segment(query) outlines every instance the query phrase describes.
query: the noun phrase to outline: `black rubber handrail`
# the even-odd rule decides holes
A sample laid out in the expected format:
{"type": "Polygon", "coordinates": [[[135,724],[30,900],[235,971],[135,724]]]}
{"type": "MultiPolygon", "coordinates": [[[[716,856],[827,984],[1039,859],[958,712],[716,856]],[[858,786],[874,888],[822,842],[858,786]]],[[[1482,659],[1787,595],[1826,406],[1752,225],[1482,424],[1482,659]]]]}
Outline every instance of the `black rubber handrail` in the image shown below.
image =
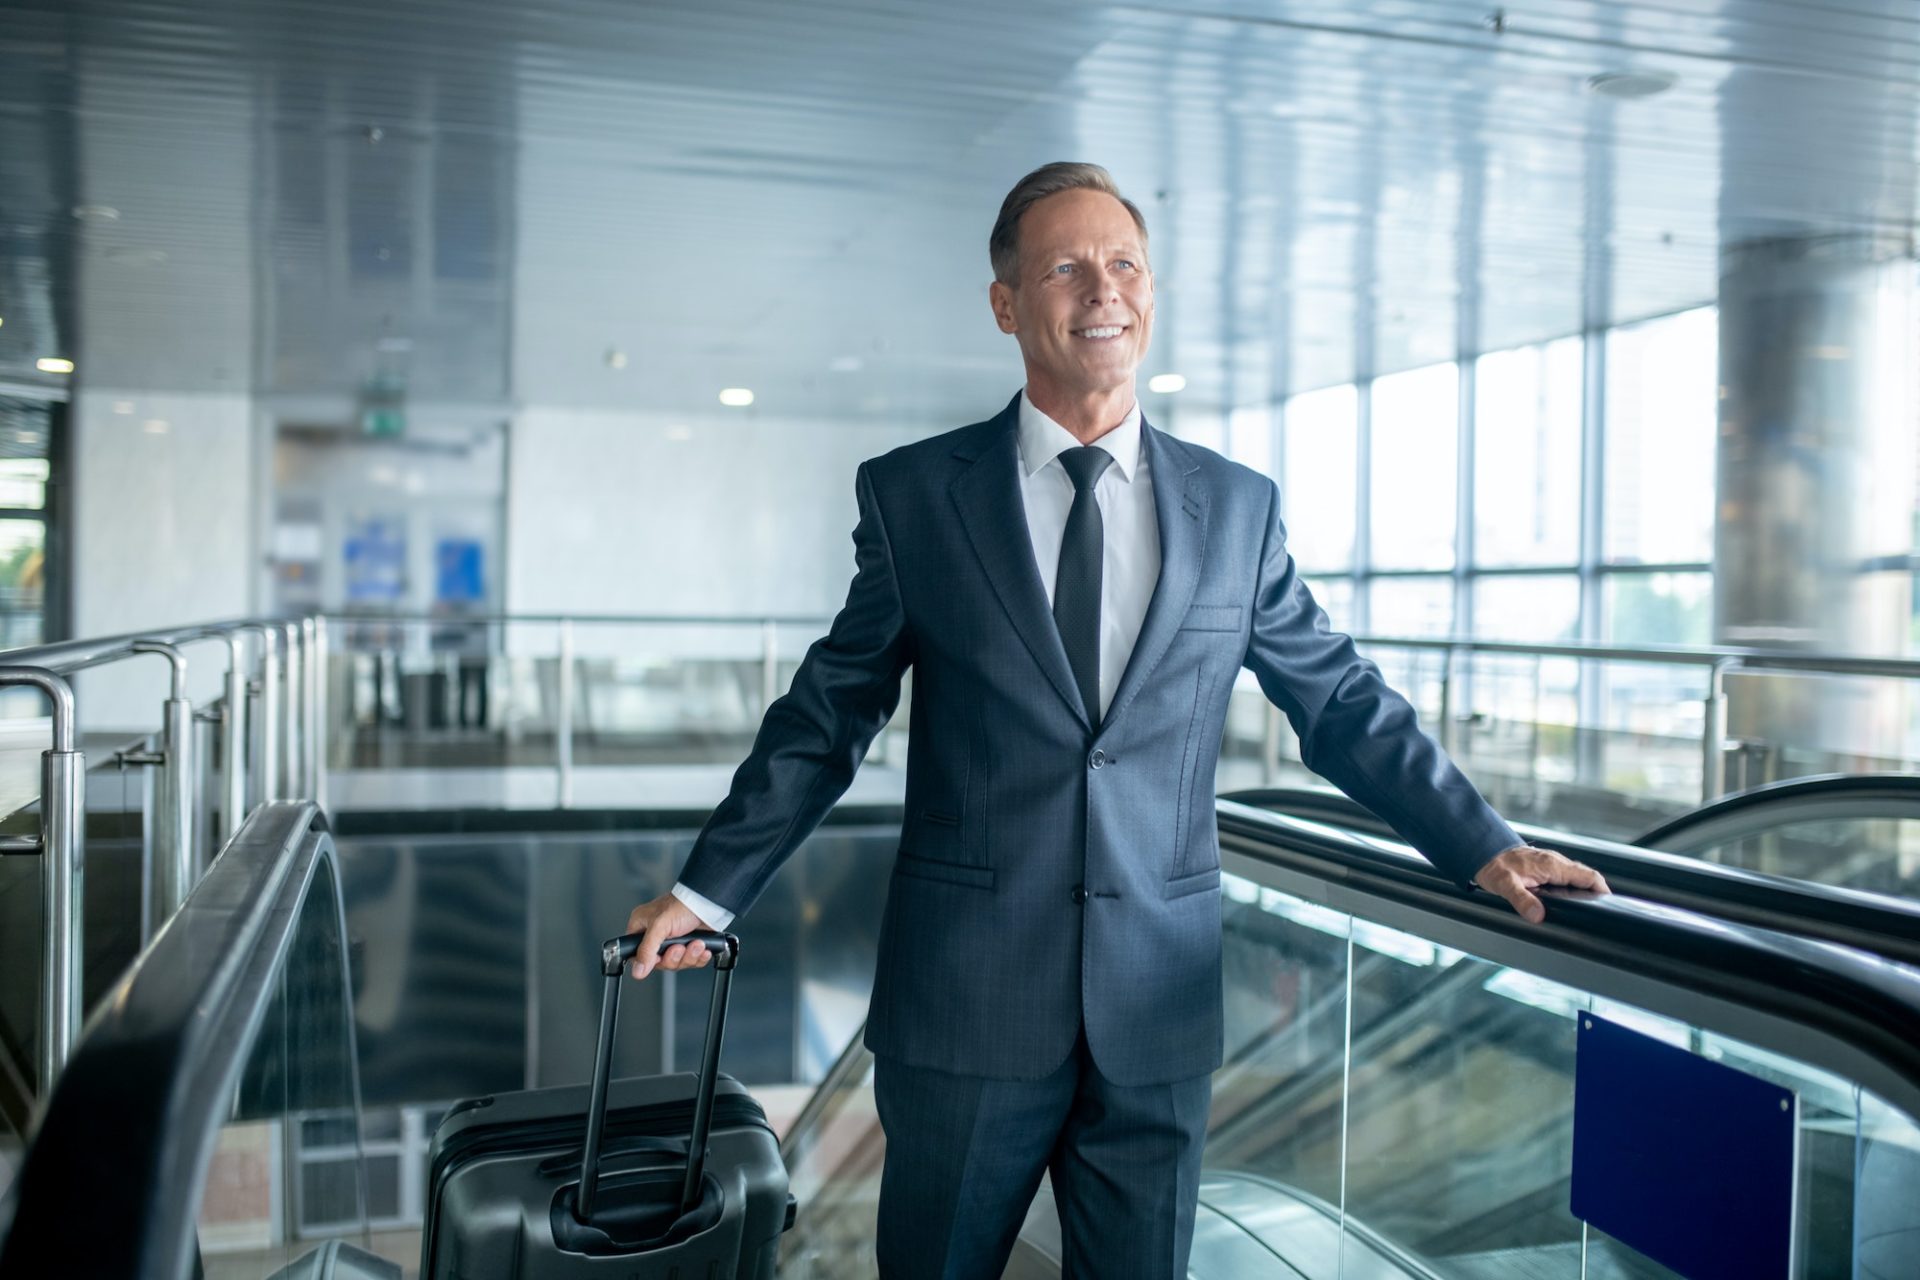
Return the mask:
{"type": "MultiPolygon", "coordinates": [[[[151,945],[99,1003],[47,1103],[8,1198],[12,1212],[0,1245],[0,1275],[85,1275],[172,1278],[193,1273],[199,1201],[210,1157],[280,981],[309,894],[323,891],[345,956],[344,912],[332,841],[321,809],[309,802],[275,802],[258,807],[151,945]]],[[[343,958],[338,975],[351,1063],[351,995],[343,958]]]]}
{"type": "Polygon", "coordinates": [[[1846,1049],[1852,1061],[1843,1065],[1780,1045],[1762,1045],[1861,1083],[1910,1115],[1920,1117],[1920,970],[1834,944],[1727,921],[1618,893],[1606,896],[1543,890],[1549,913],[1545,925],[1529,925],[1492,893],[1463,889],[1405,845],[1223,800],[1217,806],[1222,847],[1262,863],[1305,875],[1370,902],[1406,908],[1548,950],[1580,966],[1625,973],[1668,990],[1709,997],[1815,1034],[1846,1049]]]}
{"type": "MultiPolygon", "coordinates": [[[[1597,868],[1617,892],[1741,923],[1856,948],[1908,964],[1920,965],[1920,904],[1912,900],[1704,862],[1682,854],[1624,844],[1524,823],[1513,823],[1516,833],[1531,842],[1557,850],[1597,868]]],[[[1385,838],[1399,839],[1382,819],[1342,793],[1312,788],[1263,788],[1231,792],[1219,799],[1385,838]]]]}
{"type": "Polygon", "coordinates": [[[1731,794],[1664,821],[1635,838],[1632,843],[1691,853],[1720,842],[1795,823],[1833,818],[1920,818],[1920,774],[1900,773],[1814,775],[1761,785],[1731,794]]]}

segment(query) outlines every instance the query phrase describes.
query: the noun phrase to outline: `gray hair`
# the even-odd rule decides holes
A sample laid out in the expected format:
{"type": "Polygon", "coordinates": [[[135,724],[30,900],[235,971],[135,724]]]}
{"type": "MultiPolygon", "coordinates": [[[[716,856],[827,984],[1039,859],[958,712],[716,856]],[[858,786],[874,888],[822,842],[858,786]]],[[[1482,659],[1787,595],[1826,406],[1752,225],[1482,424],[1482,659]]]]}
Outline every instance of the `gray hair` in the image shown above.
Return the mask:
{"type": "Polygon", "coordinates": [[[1023,216],[1032,205],[1049,196],[1072,190],[1093,190],[1112,196],[1124,206],[1138,227],[1144,244],[1147,237],[1147,227],[1140,208],[1121,194],[1107,169],[1092,163],[1059,161],[1044,165],[1019,180],[1005,198],[989,238],[989,251],[995,280],[1010,285],[1015,284],[1018,267],[1018,226],[1023,216]]]}

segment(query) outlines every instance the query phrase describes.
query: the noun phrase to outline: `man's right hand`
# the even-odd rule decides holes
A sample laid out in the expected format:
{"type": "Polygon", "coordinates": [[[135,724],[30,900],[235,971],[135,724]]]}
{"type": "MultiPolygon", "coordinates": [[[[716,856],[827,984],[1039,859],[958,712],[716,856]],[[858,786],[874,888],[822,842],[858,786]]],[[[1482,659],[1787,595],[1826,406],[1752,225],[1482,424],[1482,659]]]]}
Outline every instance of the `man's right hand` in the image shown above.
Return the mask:
{"type": "Polygon", "coordinates": [[[644,937],[631,962],[631,977],[643,980],[655,968],[674,970],[703,967],[710,963],[711,953],[706,947],[677,945],[660,954],[660,945],[668,939],[710,929],[690,908],[670,892],[634,908],[628,918],[625,933],[644,932],[644,937]]]}

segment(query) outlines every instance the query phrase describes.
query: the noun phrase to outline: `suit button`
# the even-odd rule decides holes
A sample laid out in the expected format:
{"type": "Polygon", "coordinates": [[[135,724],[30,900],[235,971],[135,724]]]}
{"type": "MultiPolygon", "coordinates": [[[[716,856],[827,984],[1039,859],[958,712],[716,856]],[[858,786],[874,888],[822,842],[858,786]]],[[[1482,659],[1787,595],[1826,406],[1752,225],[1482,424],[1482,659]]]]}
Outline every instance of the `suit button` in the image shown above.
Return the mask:
{"type": "Polygon", "coordinates": [[[1089,761],[1090,766],[1094,769],[1102,768],[1108,761],[1108,755],[1101,749],[1097,749],[1092,752],[1089,761]]]}
{"type": "Polygon", "coordinates": [[[1088,899],[1088,893],[1083,886],[1077,885],[1073,888],[1071,895],[1072,902],[1077,905],[1082,904],[1088,899]]]}

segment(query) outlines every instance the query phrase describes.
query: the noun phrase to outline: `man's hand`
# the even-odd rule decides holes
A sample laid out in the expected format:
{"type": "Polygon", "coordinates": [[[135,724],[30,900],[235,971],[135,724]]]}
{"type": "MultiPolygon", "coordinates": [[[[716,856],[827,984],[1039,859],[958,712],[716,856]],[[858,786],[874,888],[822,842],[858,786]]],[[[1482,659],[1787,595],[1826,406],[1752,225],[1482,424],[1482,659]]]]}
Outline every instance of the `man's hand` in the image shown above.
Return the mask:
{"type": "Polygon", "coordinates": [[[1536,925],[1545,919],[1545,907],[1532,890],[1544,885],[1566,885],[1608,894],[1611,890],[1602,876],[1592,868],[1552,851],[1527,845],[1520,845],[1503,851],[1481,868],[1474,878],[1475,884],[1506,899],[1523,918],[1536,925]]]}
{"type": "Polygon", "coordinates": [[[669,892],[651,901],[636,906],[629,915],[625,933],[644,932],[645,936],[631,963],[631,976],[642,980],[655,968],[674,970],[703,967],[710,963],[711,953],[705,946],[676,945],[660,955],[660,947],[667,939],[709,929],[678,897],[669,892]]]}

